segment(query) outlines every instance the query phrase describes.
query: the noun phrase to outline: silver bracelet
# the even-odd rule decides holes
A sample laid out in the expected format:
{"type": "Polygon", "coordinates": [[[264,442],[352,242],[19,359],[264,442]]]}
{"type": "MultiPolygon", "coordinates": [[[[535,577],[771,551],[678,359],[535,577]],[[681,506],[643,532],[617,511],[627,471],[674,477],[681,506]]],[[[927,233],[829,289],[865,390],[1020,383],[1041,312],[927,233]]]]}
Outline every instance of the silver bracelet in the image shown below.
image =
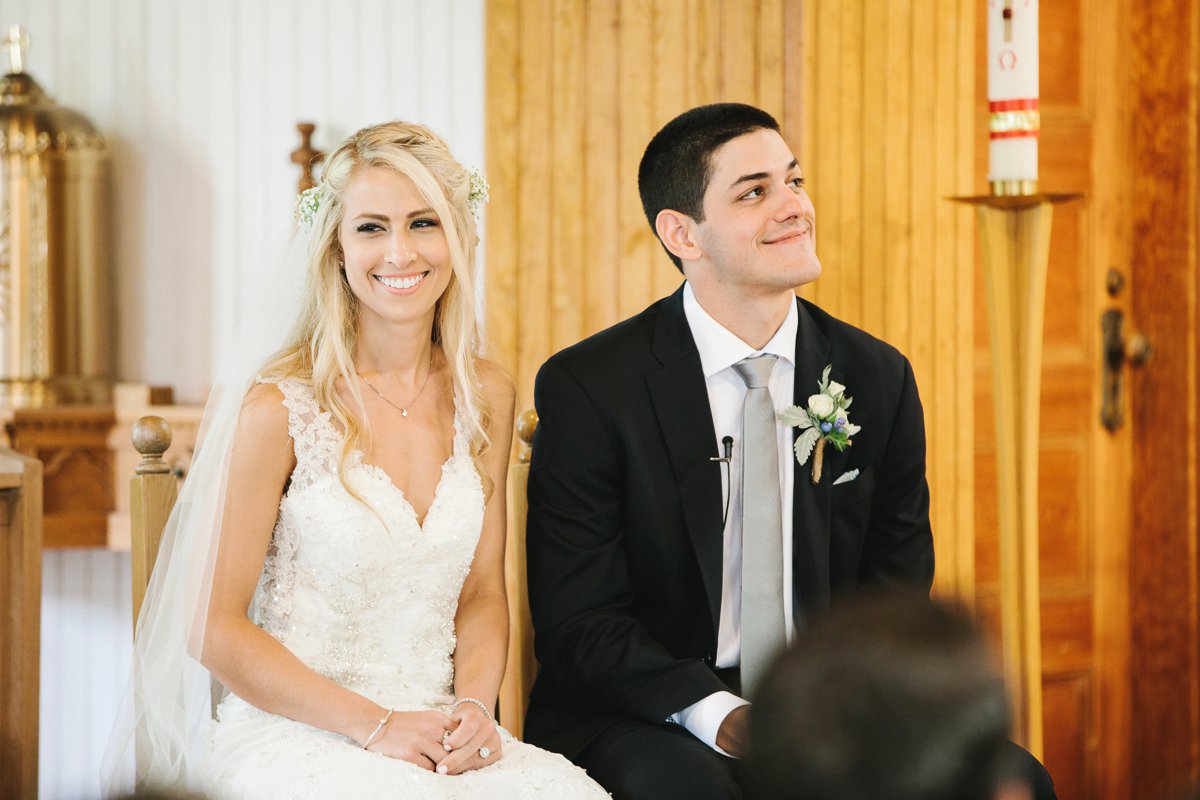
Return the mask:
{"type": "Polygon", "coordinates": [[[465,703],[470,703],[479,707],[483,712],[489,721],[495,724],[495,720],[492,714],[485,704],[477,699],[469,697],[462,697],[455,700],[450,707],[453,710],[457,710],[459,706],[465,703]]]}
{"type": "Polygon", "coordinates": [[[386,713],[379,722],[377,726],[364,743],[362,749],[366,750],[376,737],[384,728],[394,712],[394,709],[389,708],[386,713]]]}

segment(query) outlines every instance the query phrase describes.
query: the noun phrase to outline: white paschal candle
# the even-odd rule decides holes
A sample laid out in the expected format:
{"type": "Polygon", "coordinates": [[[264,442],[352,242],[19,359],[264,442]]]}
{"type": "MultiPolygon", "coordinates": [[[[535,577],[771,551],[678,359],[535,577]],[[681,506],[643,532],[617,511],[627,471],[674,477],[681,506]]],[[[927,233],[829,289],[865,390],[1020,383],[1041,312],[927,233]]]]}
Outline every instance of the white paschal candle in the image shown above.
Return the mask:
{"type": "Polygon", "coordinates": [[[988,84],[990,145],[989,178],[993,194],[1035,193],[1038,174],[1037,142],[1040,128],[1038,46],[1038,0],[987,0],[988,40],[988,84]]]}

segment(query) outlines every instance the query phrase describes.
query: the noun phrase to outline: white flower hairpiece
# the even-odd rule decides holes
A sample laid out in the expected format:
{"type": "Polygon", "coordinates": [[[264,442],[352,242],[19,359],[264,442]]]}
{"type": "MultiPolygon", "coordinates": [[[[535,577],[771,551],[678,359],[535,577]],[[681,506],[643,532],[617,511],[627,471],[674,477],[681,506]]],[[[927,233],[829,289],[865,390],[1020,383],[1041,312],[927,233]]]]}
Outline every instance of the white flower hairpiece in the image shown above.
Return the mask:
{"type": "Polygon", "coordinates": [[[467,169],[470,187],[467,201],[474,215],[478,217],[482,206],[490,201],[490,186],[483,173],[480,169],[472,167],[467,169]]]}
{"type": "Polygon", "coordinates": [[[322,187],[318,184],[305,190],[298,195],[295,207],[295,215],[301,227],[306,231],[311,230],[315,216],[320,207],[322,196],[322,187]]]}

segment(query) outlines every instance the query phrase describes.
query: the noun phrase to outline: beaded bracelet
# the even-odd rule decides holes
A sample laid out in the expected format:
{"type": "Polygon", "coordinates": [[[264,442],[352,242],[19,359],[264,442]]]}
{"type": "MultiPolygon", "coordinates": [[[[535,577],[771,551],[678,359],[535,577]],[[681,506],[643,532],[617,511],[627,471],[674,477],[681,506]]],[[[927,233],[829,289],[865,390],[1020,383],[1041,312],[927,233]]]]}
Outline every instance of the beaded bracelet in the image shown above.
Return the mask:
{"type": "Polygon", "coordinates": [[[365,751],[376,737],[384,728],[395,710],[389,708],[386,713],[379,722],[377,726],[367,739],[362,747],[365,751]]]}
{"type": "Polygon", "coordinates": [[[483,712],[489,721],[495,724],[494,717],[484,703],[477,699],[469,697],[463,697],[455,700],[450,706],[451,710],[457,710],[459,706],[465,703],[470,703],[479,707],[483,712]]]}

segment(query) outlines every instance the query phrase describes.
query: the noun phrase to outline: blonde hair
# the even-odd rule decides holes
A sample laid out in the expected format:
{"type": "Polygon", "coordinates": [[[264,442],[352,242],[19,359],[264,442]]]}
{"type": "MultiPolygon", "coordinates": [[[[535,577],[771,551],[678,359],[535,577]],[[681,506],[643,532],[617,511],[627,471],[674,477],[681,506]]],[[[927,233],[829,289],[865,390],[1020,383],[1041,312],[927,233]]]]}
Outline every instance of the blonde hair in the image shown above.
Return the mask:
{"type": "Polygon", "coordinates": [[[347,139],[324,162],[318,207],[312,219],[306,265],[307,286],[302,310],[285,346],[270,359],[261,372],[269,377],[302,379],[311,384],[317,402],[331,413],[344,432],[338,472],[343,485],[355,498],[362,499],[345,481],[345,467],[352,451],[370,452],[371,432],[365,417],[360,421],[336,390],[336,382],[341,377],[360,409],[364,406],[354,363],[359,305],[340,265],[341,249],[338,232],[344,214],[343,193],[350,180],[365,166],[388,168],[409,178],[440,219],[450,255],[452,273],[447,287],[436,303],[431,341],[441,351],[451,372],[454,391],[466,419],[472,458],[488,495],[492,485],[481,461],[490,444],[491,410],[480,389],[476,363],[479,344],[475,313],[474,271],[477,229],[468,201],[470,182],[466,169],[454,159],[443,140],[423,125],[396,121],[365,127],[347,139]]]}

